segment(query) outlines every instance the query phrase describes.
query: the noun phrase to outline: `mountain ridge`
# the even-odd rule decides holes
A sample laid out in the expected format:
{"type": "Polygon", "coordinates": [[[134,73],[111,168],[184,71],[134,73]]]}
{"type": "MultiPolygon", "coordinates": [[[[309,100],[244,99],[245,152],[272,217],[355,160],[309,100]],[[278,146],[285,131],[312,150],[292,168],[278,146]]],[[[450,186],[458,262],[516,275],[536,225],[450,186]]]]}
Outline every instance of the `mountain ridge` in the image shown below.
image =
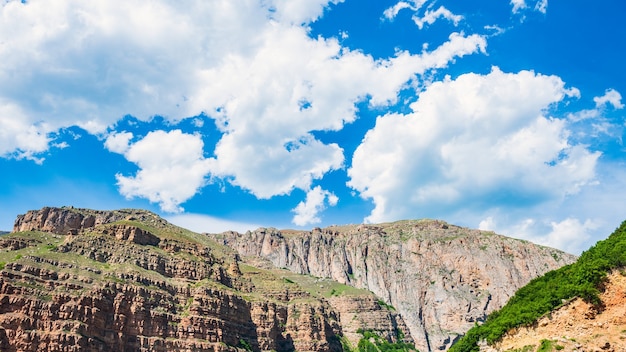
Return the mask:
{"type": "Polygon", "coordinates": [[[574,261],[575,257],[560,251],[488,232],[459,227],[442,221],[441,220],[408,220],[381,224],[332,226],[322,229],[317,227],[311,231],[279,230],[272,228],[262,228],[242,234],[233,231],[211,236],[235,250],[244,257],[264,257],[278,267],[283,267],[298,273],[331,278],[339,282],[370,290],[401,313],[420,351],[445,350],[476,323],[483,321],[489,312],[504,305],[517,289],[536,276],[574,261]]]}
{"type": "Polygon", "coordinates": [[[375,225],[347,225],[309,231],[280,230],[263,228],[247,233],[200,234],[173,225],[151,212],[133,209],[105,211],[67,207],[46,207],[17,216],[13,233],[0,237],[0,349],[8,351],[73,351],[110,350],[143,351],[271,351],[335,351],[374,348],[381,349],[414,350],[413,344],[423,351],[444,349],[465,331],[461,329],[437,335],[446,326],[424,326],[427,336],[420,336],[410,320],[412,313],[436,324],[446,319],[475,322],[485,317],[487,308],[495,307],[509,294],[508,279],[519,285],[530,277],[574,258],[566,253],[497,235],[459,227],[435,220],[415,220],[375,225]],[[443,258],[443,265],[417,266],[426,273],[437,273],[439,282],[420,275],[422,285],[414,290],[423,296],[419,307],[406,306],[396,292],[412,290],[412,281],[389,280],[386,272],[411,274],[405,265],[419,264],[418,256],[443,258]],[[506,284],[480,273],[488,262],[522,263],[519,268],[503,266],[495,269],[504,273],[506,284]],[[279,265],[269,255],[287,239],[298,242],[300,246],[290,245],[291,259],[279,265]],[[427,307],[444,301],[458,302],[463,309],[444,316],[433,315],[427,307]],[[248,250],[264,252],[250,256],[231,240],[256,235],[256,241],[246,240],[248,250]],[[450,293],[457,286],[467,289],[461,296],[472,297],[467,305],[450,293]],[[478,254],[486,258],[485,253],[494,253],[498,256],[472,264],[478,254]],[[470,248],[459,257],[450,256],[459,246],[470,248]],[[489,280],[490,290],[480,286],[489,280]],[[477,269],[465,274],[463,267],[477,269]]]}

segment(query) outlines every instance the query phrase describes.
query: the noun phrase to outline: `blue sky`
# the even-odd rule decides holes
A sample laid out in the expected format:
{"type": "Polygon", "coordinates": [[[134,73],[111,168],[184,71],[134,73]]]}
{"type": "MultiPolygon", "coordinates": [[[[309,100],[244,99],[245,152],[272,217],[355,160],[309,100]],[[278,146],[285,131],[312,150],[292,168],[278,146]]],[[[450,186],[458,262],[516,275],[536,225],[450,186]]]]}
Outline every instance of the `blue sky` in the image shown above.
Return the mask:
{"type": "Polygon", "coordinates": [[[623,141],[625,123],[624,114],[626,26],[622,25],[626,4],[616,0],[594,2],[541,0],[440,1],[298,0],[193,1],[183,4],[167,1],[125,1],[28,0],[2,2],[0,14],[0,229],[10,230],[16,215],[39,207],[68,205],[100,209],[143,208],[155,211],[175,223],[199,231],[247,230],[262,226],[305,229],[336,224],[434,218],[469,227],[486,229],[577,253],[606,236],[626,218],[626,156],[623,141]]]}

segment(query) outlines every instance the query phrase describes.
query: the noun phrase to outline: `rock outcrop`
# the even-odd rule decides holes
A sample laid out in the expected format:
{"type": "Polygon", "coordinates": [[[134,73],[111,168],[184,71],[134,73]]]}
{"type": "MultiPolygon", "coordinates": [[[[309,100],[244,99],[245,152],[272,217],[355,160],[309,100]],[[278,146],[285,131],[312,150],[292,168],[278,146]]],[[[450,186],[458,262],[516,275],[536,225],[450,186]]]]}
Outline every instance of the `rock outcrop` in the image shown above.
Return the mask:
{"type": "MultiPolygon", "coordinates": [[[[334,309],[338,312],[338,317],[345,336],[355,347],[362,336],[358,331],[361,330],[374,331],[379,335],[391,341],[397,339],[397,332],[407,332],[408,328],[398,312],[394,308],[384,304],[370,297],[343,297],[333,297],[329,298],[329,302],[334,309]]],[[[403,340],[412,344],[414,342],[410,335],[403,340]]]]}
{"type": "Polygon", "coordinates": [[[98,225],[120,221],[124,220],[137,221],[155,226],[166,226],[166,221],[152,213],[140,210],[130,209],[125,209],[109,211],[94,210],[88,209],[79,209],[72,207],[45,207],[40,210],[33,210],[29,211],[25,214],[18,215],[14,225],[13,232],[19,232],[35,230],[49,232],[59,234],[76,234],[80,231],[94,227],[98,225]]]}
{"type": "Polygon", "coordinates": [[[412,341],[410,333],[400,315],[379,301],[372,293],[346,286],[330,280],[294,274],[286,270],[276,269],[262,261],[244,263],[235,251],[217,243],[209,237],[178,228],[149,212],[135,210],[103,211],[69,208],[46,208],[17,217],[13,233],[0,238],[0,350],[4,352],[47,351],[326,351],[341,351],[344,343],[356,344],[361,336],[356,331],[373,331],[391,341],[412,341]]]}
{"type": "Polygon", "coordinates": [[[128,225],[114,225],[103,231],[104,234],[110,234],[118,239],[123,240],[128,240],[134,243],[142,245],[150,245],[155,246],[159,244],[160,240],[158,237],[148,231],[142,229],[136,226],[128,225]]]}
{"type": "Polygon", "coordinates": [[[243,234],[229,231],[212,237],[236,250],[241,256],[259,256],[267,259],[277,267],[291,270],[298,273],[330,278],[339,282],[370,290],[397,309],[406,323],[420,351],[444,350],[476,323],[483,321],[490,312],[504,305],[516,290],[534,278],[554,269],[573,262],[576,258],[560,251],[486,232],[453,226],[440,221],[420,220],[374,225],[335,226],[308,232],[261,229],[243,234]]]}

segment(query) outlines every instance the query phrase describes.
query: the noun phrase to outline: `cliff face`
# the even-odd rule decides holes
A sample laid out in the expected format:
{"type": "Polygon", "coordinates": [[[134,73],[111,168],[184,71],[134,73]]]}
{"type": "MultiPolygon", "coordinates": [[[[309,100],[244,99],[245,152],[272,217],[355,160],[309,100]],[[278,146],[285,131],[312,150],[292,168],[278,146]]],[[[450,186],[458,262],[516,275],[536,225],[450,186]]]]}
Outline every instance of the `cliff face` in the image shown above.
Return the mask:
{"type": "Polygon", "coordinates": [[[406,323],[420,351],[445,350],[461,335],[476,323],[485,319],[487,314],[505,304],[515,291],[535,277],[574,261],[575,257],[556,250],[486,232],[458,227],[437,221],[423,220],[371,225],[337,226],[305,232],[262,229],[244,234],[227,232],[213,237],[234,249],[243,256],[259,256],[270,260],[276,267],[289,269],[295,272],[330,278],[339,282],[370,290],[396,308],[406,323]]]}
{"type": "Polygon", "coordinates": [[[25,214],[18,215],[14,224],[13,232],[29,231],[34,230],[59,234],[75,234],[82,230],[92,228],[98,225],[117,222],[123,220],[136,221],[154,226],[158,226],[162,227],[167,226],[167,222],[161,218],[151,213],[145,211],[132,209],[126,209],[110,211],[103,211],[87,209],[75,209],[71,207],[55,208],[57,207],[45,207],[40,210],[29,211],[25,214]]]}
{"type": "Polygon", "coordinates": [[[294,274],[285,270],[272,268],[266,263],[243,263],[236,252],[215,242],[208,237],[173,226],[152,213],[134,210],[107,211],[67,208],[46,208],[19,216],[15,223],[14,232],[0,238],[0,350],[8,352],[27,351],[266,351],[342,351],[342,341],[356,343],[359,338],[358,329],[372,330],[394,342],[403,336],[405,341],[411,342],[411,336],[402,319],[396,312],[380,304],[373,294],[324,279],[294,274]]]}

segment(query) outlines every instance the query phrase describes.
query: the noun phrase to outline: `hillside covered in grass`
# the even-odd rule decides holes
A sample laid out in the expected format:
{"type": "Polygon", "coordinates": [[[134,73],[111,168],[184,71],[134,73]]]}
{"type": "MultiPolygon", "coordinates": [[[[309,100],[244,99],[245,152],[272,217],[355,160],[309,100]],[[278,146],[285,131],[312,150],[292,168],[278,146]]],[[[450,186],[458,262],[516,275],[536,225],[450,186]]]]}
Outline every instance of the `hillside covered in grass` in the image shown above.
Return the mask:
{"type": "Polygon", "coordinates": [[[626,265],[626,220],[605,240],[599,242],[581,255],[579,259],[574,263],[553,271],[533,280],[517,292],[504,307],[490,314],[484,324],[476,326],[468,331],[466,335],[450,348],[450,352],[470,352],[479,351],[479,342],[484,341],[491,345],[500,340],[506,333],[515,328],[533,324],[542,316],[560,306],[574,297],[579,297],[591,304],[598,306],[603,305],[599,295],[603,289],[608,273],[614,270],[622,270],[626,265]]]}

